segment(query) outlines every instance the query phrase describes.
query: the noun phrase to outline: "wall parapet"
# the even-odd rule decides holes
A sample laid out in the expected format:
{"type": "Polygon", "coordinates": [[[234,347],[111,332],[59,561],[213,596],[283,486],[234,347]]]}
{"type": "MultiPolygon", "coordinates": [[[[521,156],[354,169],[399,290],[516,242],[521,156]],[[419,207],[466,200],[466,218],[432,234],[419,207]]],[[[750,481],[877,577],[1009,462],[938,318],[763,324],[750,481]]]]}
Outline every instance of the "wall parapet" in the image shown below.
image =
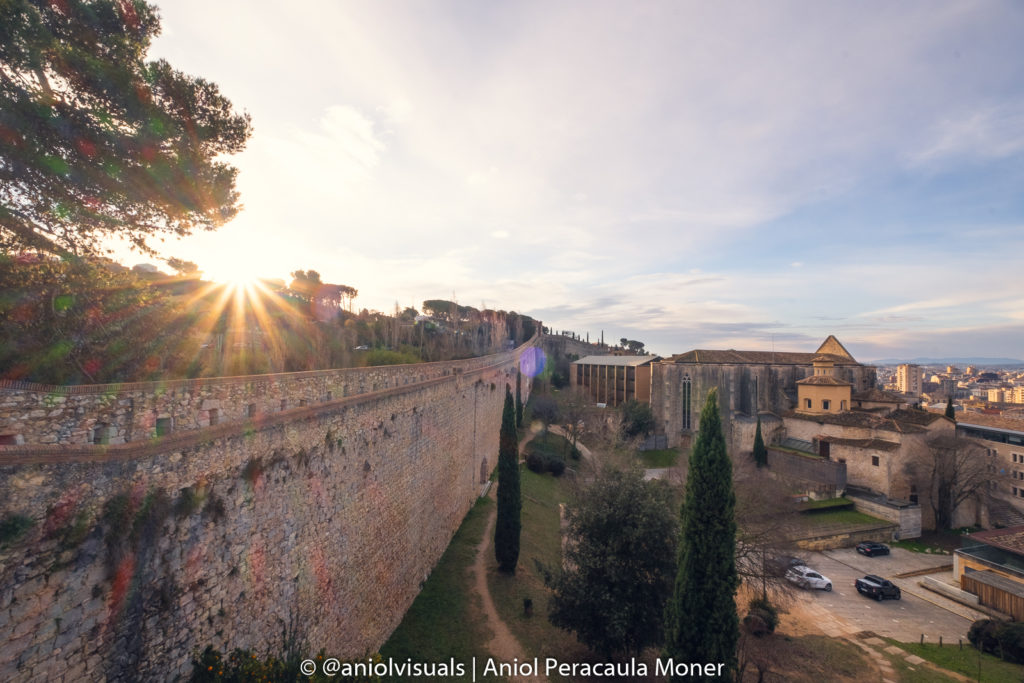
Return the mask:
{"type": "Polygon", "coordinates": [[[219,427],[223,423],[241,423],[316,405],[330,405],[337,400],[480,371],[519,356],[525,348],[539,344],[538,334],[517,349],[469,359],[415,364],[338,369],[276,374],[93,385],[59,386],[0,380],[0,442],[22,448],[44,445],[115,446],[173,436],[178,433],[219,427]]]}

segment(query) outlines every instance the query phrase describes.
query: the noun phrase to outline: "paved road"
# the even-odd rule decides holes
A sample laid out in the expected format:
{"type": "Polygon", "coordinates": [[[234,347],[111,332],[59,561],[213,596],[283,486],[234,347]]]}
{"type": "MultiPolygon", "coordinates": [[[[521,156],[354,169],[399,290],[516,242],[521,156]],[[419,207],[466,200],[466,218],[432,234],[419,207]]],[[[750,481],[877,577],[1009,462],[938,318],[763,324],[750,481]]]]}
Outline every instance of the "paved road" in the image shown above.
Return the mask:
{"type": "Polygon", "coordinates": [[[937,642],[940,635],[945,643],[955,643],[960,639],[964,639],[972,621],[985,615],[919,587],[920,576],[896,580],[895,575],[951,563],[950,556],[930,556],[894,548],[892,555],[870,558],[859,555],[852,548],[806,554],[807,564],[833,581],[833,592],[815,591],[803,592],[799,599],[833,629],[839,625],[844,632],[870,631],[905,642],[918,641],[923,633],[926,642],[937,642]],[[861,595],[855,590],[854,581],[868,573],[876,574],[892,580],[902,589],[902,600],[886,600],[879,602],[861,595]]]}

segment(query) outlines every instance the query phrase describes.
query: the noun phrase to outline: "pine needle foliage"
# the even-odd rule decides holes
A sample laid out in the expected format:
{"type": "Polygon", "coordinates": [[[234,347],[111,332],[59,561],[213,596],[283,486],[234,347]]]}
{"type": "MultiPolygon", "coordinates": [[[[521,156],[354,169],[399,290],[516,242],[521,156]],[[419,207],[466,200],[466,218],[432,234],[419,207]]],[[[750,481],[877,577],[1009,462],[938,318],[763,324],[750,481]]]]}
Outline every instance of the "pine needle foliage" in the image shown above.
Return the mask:
{"type": "Polygon", "coordinates": [[[520,547],[521,519],[521,510],[520,473],[518,459],[518,443],[515,419],[515,409],[510,388],[506,384],[506,392],[499,443],[497,503],[497,514],[494,541],[495,555],[501,572],[514,573],[517,565],[520,547]]]}
{"type": "Polygon", "coordinates": [[[756,464],[760,468],[767,465],[767,449],[763,440],[760,417],[758,417],[757,422],[752,455],[756,464]]]}
{"type": "Polygon", "coordinates": [[[681,530],[679,560],[674,593],[666,610],[666,638],[665,655],[677,662],[707,662],[724,663],[729,671],[735,671],[739,625],[734,596],[739,584],[735,560],[736,529],[732,466],[726,449],[716,389],[708,394],[701,416],[699,432],[690,457],[685,499],[681,512],[681,530]]]}

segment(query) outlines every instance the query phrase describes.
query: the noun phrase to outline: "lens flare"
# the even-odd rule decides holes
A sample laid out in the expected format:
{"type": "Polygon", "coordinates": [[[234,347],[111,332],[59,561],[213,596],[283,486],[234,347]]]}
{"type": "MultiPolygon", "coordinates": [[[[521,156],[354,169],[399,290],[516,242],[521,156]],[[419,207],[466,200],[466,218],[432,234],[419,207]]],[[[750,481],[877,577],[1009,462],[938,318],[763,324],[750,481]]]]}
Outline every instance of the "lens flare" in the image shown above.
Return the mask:
{"type": "Polygon", "coordinates": [[[541,348],[531,347],[523,351],[520,357],[520,368],[523,373],[530,377],[535,377],[545,370],[546,356],[541,348]]]}

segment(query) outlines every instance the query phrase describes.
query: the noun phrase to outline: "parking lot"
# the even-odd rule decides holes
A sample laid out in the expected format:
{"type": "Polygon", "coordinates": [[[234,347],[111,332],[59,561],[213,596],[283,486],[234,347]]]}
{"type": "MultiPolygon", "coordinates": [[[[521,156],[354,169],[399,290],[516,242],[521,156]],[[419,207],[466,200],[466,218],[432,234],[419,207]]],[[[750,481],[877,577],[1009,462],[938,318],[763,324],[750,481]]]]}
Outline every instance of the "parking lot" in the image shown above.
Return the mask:
{"type": "MultiPolygon", "coordinates": [[[[861,631],[870,631],[904,642],[918,641],[923,634],[926,642],[937,642],[940,636],[945,643],[955,643],[960,639],[964,640],[972,621],[987,616],[919,586],[921,576],[898,578],[898,575],[938,568],[952,563],[952,556],[913,553],[896,547],[889,556],[864,557],[851,548],[802,554],[809,566],[832,580],[833,591],[799,591],[798,604],[813,615],[819,615],[826,634],[837,629],[848,635],[861,631]],[[877,601],[858,593],[854,585],[855,580],[867,574],[875,574],[891,580],[902,589],[902,599],[877,601]]],[[[951,569],[930,575],[951,578],[951,569]]]]}

